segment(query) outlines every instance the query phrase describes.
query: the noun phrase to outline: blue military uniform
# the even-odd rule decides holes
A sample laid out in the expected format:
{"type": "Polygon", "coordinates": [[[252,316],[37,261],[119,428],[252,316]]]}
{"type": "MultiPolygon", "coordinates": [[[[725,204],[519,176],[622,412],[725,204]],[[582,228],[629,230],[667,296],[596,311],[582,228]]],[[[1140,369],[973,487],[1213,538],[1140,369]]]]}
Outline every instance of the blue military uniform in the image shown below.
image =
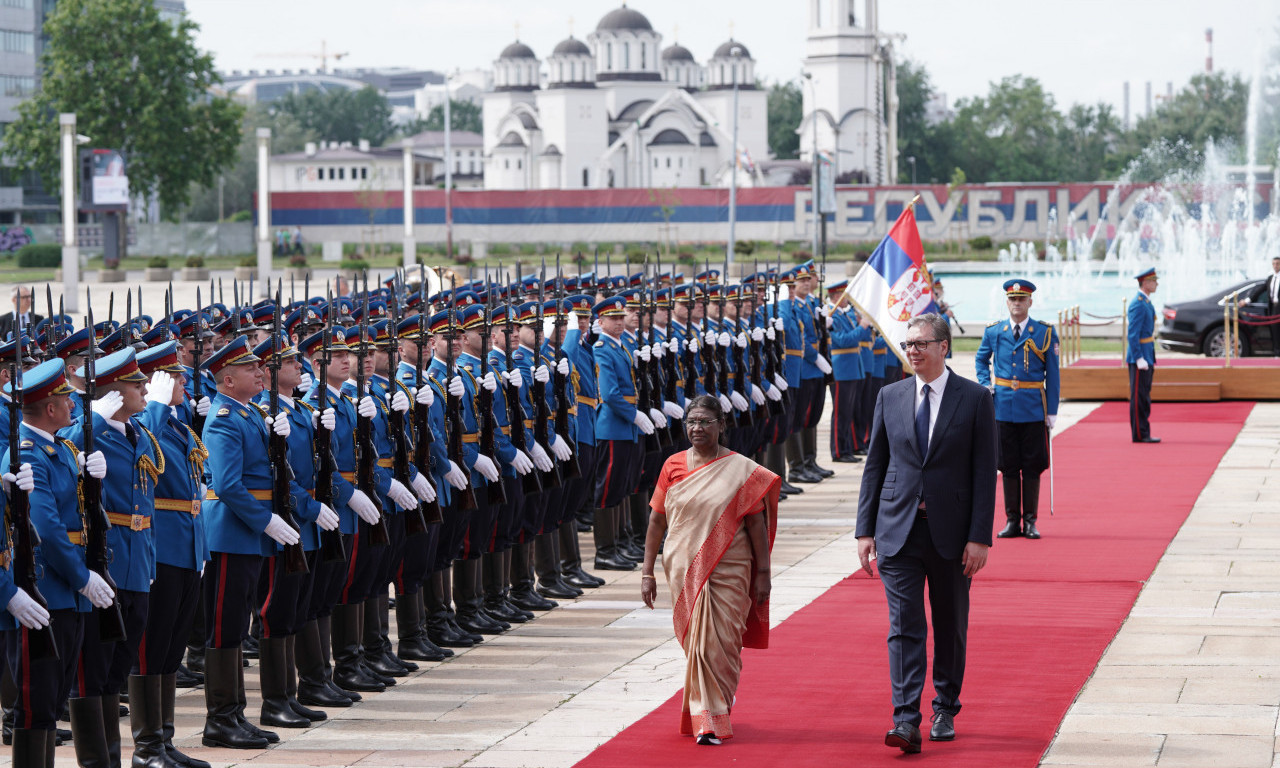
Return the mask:
{"type": "MultiPolygon", "coordinates": [[[[864,339],[870,341],[869,331],[859,326],[853,314],[847,308],[829,304],[832,323],[830,330],[831,344],[831,363],[833,372],[832,397],[831,453],[833,461],[851,463],[861,460],[854,453],[864,446],[859,434],[862,421],[858,413],[858,406],[862,390],[865,386],[866,374],[862,363],[861,344],[864,339]]],[[[839,300],[849,281],[845,280],[827,286],[828,295],[839,300]]]]}
{"type": "Polygon", "coordinates": [[[1151,291],[1155,291],[1156,269],[1150,268],[1140,272],[1135,276],[1141,288],[1127,307],[1127,346],[1126,361],[1128,365],[1130,386],[1130,417],[1131,437],[1134,442],[1159,442],[1159,438],[1152,438],[1150,432],[1151,388],[1153,383],[1155,364],[1155,342],[1156,310],[1147,291],[1141,289],[1145,281],[1149,280],[1153,282],[1151,291]],[[1145,370],[1139,367],[1140,360],[1146,365],[1145,370]]]}

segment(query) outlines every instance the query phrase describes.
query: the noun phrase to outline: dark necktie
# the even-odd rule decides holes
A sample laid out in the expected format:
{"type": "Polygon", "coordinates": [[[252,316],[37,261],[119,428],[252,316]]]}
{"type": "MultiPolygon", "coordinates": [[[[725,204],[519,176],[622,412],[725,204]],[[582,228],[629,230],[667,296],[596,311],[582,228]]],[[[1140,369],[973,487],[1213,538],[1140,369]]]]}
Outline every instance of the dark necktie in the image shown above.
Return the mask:
{"type": "Polygon", "coordinates": [[[132,446],[136,448],[137,444],[137,434],[132,424],[126,421],[125,425],[126,429],[125,430],[126,435],[132,446]]]}
{"type": "Polygon", "coordinates": [[[1015,342],[1018,342],[1020,340],[1021,332],[1021,328],[1020,324],[1014,326],[1014,332],[1015,342]]]}
{"type": "Polygon", "coordinates": [[[922,388],[922,402],[916,413],[915,424],[916,437],[922,459],[927,456],[929,444],[929,432],[931,409],[929,396],[931,391],[929,385],[925,384],[922,388]]]}

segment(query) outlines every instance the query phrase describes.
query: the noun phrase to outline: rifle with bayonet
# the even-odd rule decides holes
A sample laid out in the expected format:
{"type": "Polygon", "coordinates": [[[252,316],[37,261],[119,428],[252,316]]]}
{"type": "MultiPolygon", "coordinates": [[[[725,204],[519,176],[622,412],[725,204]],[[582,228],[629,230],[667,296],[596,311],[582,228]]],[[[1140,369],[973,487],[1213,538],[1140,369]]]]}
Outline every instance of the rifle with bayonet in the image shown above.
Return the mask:
{"type": "MultiPolygon", "coordinates": [[[[488,359],[491,337],[490,314],[492,310],[492,287],[486,267],[484,275],[485,289],[485,301],[480,339],[479,365],[481,385],[477,392],[477,415],[480,431],[478,449],[481,454],[497,461],[496,433],[497,429],[496,419],[493,412],[494,393],[483,386],[482,381],[489,372],[488,359]]],[[[507,504],[507,496],[501,477],[496,481],[489,482],[486,487],[486,498],[489,505],[507,504]]]]}
{"type": "MultiPolygon", "coordinates": [[[[102,503],[102,480],[94,477],[85,469],[81,476],[81,487],[86,547],[86,567],[98,574],[110,589],[115,593],[116,585],[108,569],[113,556],[107,541],[107,532],[111,525],[102,503]]],[[[95,452],[92,403],[96,396],[96,359],[98,350],[90,298],[87,294],[87,325],[90,329],[89,344],[85,354],[85,388],[82,396],[83,410],[83,452],[86,457],[95,452]]],[[[127,635],[120,604],[117,596],[107,608],[95,608],[94,612],[99,624],[99,634],[101,642],[120,642],[125,640],[127,635]]]]}
{"type": "MultiPolygon", "coordinates": [[[[430,422],[430,406],[417,402],[415,396],[413,423],[415,441],[414,452],[414,465],[418,472],[428,477],[432,477],[432,464],[430,448],[435,438],[430,422]]],[[[417,353],[417,360],[415,366],[415,384],[418,388],[431,386],[423,374],[428,333],[427,312],[421,312],[418,317],[418,334],[414,341],[417,353]]],[[[428,524],[441,523],[443,519],[438,500],[422,506],[424,521],[428,524]]],[[[426,291],[425,268],[420,263],[421,293],[426,291]]],[[[427,306],[423,295],[423,307],[427,306]]]]}
{"type": "MultiPolygon", "coordinates": [[[[377,521],[369,524],[369,542],[372,547],[389,545],[389,533],[377,491],[374,469],[377,459],[377,453],[372,434],[372,417],[362,416],[358,407],[355,431],[355,486],[369,498],[378,514],[377,521]]],[[[357,404],[366,396],[371,396],[366,392],[367,378],[364,364],[369,354],[367,336],[369,329],[368,322],[369,306],[367,276],[366,271],[363,309],[358,327],[358,340],[356,351],[355,387],[357,404]]]]}
{"type": "MultiPolygon", "coordinates": [[[[388,422],[393,444],[392,472],[394,477],[407,487],[411,487],[408,426],[405,412],[389,409],[388,422]]],[[[400,318],[401,282],[398,278],[393,281],[393,293],[389,306],[388,333],[389,337],[388,354],[388,374],[389,386],[393,393],[400,383],[397,373],[400,359],[398,329],[400,318]]],[[[405,511],[405,535],[409,537],[427,532],[427,522],[424,506],[435,506],[434,516],[440,515],[437,502],[433,500],[429,505],[420,500],[414,508],[405,511]]],[[[423,474],[424,479],[430,477],[429,472],[423,474]]]]}
{"type": "MultiPolygon", "coordinates": [[[[637,360],[635,377],[637,410],[644,413],[646,417],[652,417],[651,411],[658,407],[656,385],[651,373],[650,365],[656,359],[652,354],[652,326],[647,333],[644,324],[645,286],[641,286],[638,296],[641,306],[638,312],[637,343],[639,347],[650,346],[651,351],[649,363],[641,359],[637,360]]],[[[644,451],[650,453],[659,451],[662,446],[661,431],[655,422],[655,431],[642,436],[644,451]]]]}
{"type": "MultiPolygon", "coordinates": [[[[11,572],[14,584],[39,605],[47,610],[49,604],[38,589],[39,573],[35,555],[40,539],[30,519],[30,501],[27,493],[12,482],[9,491],[6,536],[13,549],[11,572]]],[[[7,403],[9,422],[9,472],[17,476],[21,465],[20,438],[19,434],[24,400],[22,376],[22,343],[15,342],[13,355],[8,362],[8,370],[11,387],[11,397],[7,403]]],[[[46,624],[44,628],[27,631],[27,650],[32,660],[55,659],[59,657],[51,624],[46,624]]],[[[18,328],[18,316],[15,308],[14,327],[18,328]]]]}
{"type": "MultiPolygon", "coordinates": [[[[333,431],[323,426],[323,420],[318,420],[315,432],[315,454],[314,458],[316,470],[315,499],[320,503],[336,511],[337,505],[334,479],[339,473],[333,449],[333,431]]],[[[317,369],[317,408],[321,416],[329,407],[329,386],[327,375],[329,366],[332,362],[333,323],[334,313],[332,292],[327,290],[327,299],[325,323],[322,329],[321,352],[317,369]]],[[[343,562],[347,559],[340,530],[327,531],[322,529],[320,533],[320,557],[324,563],[343,562]]]]}
{"type": "MultiPolygon", "coordinates": [[[[719,310],[718,322],[720,326],[720,334],[717,334],[717,343],[714,348],[713,357],[715,361],[716,371],[717,393],[729,399],[734,389],[729,383],[729,349],[734,347],[732,336],[726,329],[727,319],[725,314],[727,282],[727,267],[719,284],[717,303],[719,310]],[[730,347],[724,347],[718,343],[718,337],[721,333],[730,336],[730,347]]],[[[739,425],[737,413],[731,408],[725,413],[726,428],[732,428],[739,425]]]]}
{"type": "MultiPolygon", "coordinates": [[[[526,439],[525,417],[521,401],[521,389],[515,383],[508,381],[504,383],[505,391],[505,398],[511,432],[510,436],[513,447],[527,455],[529,451],[526,439]]],[[[512,318],[509,310],[503,325],[505,365],[508,372],[515,371],[511,348],[512,318]]],[[[527,496],[543,491],[539,471],[532,470],[521,476],[522,490],[527,496]]]]}
{"type": "MultiPolygon", "coordinates": [[[[272,492],[272,511],[294,530],[300,532],[300,528],[294,514],[295,504],[292,492],[293,471],[288,459],[288,447],[287,438],[271,430],[268,449],[272,492]]],[[[269,414],[274,422],[280,413],[279,371],[282,363],[281,352],[288,343],[283,342],[279,331],[280,323],[280,298],[278,290],[274,320],[276,330],[271,334],[272,354],[268,362],[270,384],[269,397],[269,414]]],[[[309,569],[301,541],[290,545],[284,545],[282,552],[286,574],[308,573],[309,569]]]]}
{"type": "Polygon", "coordinates": [[[205,314],[201,304],[201,289],[197,285],[196,292],[196,319],[193,325],[193,348],[192,373],[193,401],[192,429],[198,435],[203,436],[206,417],[198,412],[198,405],[203,397],[203,376],[202,365],[204,354],[204,330],[205,314]]]}
{"type": "MultiPolygon", "coordinates": [[[[772,342],[766,341],[767,361],[766,372],[772,384],[779,376],[786,379],[785,364],[786,353],[785,344],[785,330],[776,330],[772,342]]],[[[769,275],[769,300],[772,316],[770,320],[768,311],[764,313],[767,328],[770,323],[775,325],[779,317],[780,286],[778,281],[780,276],[777,271],[769,275]]],[[[789,405],[792,393],[788,389],[782,391],[782,399],[775,413],[783,413],[789,405]]]]}
{"type": "MultiPolygon", "coordinates": [[[[570,386],[568,375],[559,373],[560,359],[569,359],[562,347],[567,319],[565,315],[563,283],[560,268],[560,257],[557,253],[553,297],[557,307],[553,320],[552,349],[555,363],[552,376],[555,403],[554,424],[555,433],[567,441],[570,435],[569,412],[573,406],[568,393],[570,386]]],[[[562,478],[566,480],[580,477],[582,473],[575,453],[562,463],[562,478]]]]}
{"type": "MultiPolygon", "coordinates": [[[[818,354],[829,362],[832,363],[830,330],[827,325],[826,318],[821,311],[823,305],[821,285],[825,282],[826,256],[824,249],[822,265],[822,271],[815,283],[815,295],[818,299],[812,312],[818,336],[818,354]]],[[[824,373],[824,385],[828,386],[834,382],[833,372],[824,373]]]]}
{"type": "MultiPolygon", "coordinates": [[[[680,364],[678,351],[674,352],[669,350],[663,354],[664,376],[664,399],[676,405],[680,404],[679,391],[680,382],[679,369],[680,364]]],[[[667,336],[668,340],[675,338],[674,317],[674,279],[667,296],[667,336]]],[[[669,430],[674,443],[676,440],[676,425],[669,420],[669,430]]],[[[660,272],[660,256],[658,266],[660,272]]],[[[679,344],[675,346],[679,351],[679,344]]]]}
{"type": "MultiPolygon", "coordinates": [[[[446,398],[445,417],[447,452],[449,460],[455,464],[467,475],[462,447],[464,426],[462,418],[462,404],[459,398],[449,392],[449,379],[457,375],[454,370],[457,315],[456,298],[456,276],[451,281],[448,311],[448,326],[446,330],[445,385],[446,398]]],[[[470,511],[478,508],[473,486],[468,475],[467,487],[456,491],[459,498],[458,508],[463,511],[470,511]]]]}
{"type": "MultiPolygon", "coordinates": [[[[551,448],[549,433],[552,419],[546,397],[546,382],[540,382],[535,378],[531,386],[531,391],[535,413],[534,438],[536,443],[543,447],[551,461],[556,462],[551,448]]],[[[534,350],[534,371],[543,361],[542,353],[544,322],[545,268],[545,262],[539,276],[537,299],[534,350]]],[[[554,489],[562,485],[559,465],[555,465],[551,470],[543,473],[543,481],[544,489],[554,489]]]]}

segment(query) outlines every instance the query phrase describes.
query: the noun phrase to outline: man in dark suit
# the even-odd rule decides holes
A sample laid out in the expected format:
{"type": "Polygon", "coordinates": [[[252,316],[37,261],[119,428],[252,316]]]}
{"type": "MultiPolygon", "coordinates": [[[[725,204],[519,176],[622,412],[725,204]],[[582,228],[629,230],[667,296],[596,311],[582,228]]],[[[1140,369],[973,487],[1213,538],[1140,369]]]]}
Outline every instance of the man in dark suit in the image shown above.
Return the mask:
{"type": "MultiPolygon", "coordinates": [[[[1273,274],[1266,279],[1267,305],[1267,316],[1274,316],[1280,314],[1280,255],[1272,258],[1273,274]]],[[[1273,356],[1280,357],[1280,322],[1269,325],[1272,352],[1273,356]]]]}
{"type": "Polygon", "coordinates": [[[12,289],[13,308],[9,311],[0,316],[0,340],[8,338],[15,330],[15,309],[18,316],[18,327],[34,336],[34,326],[43,319],[41,315],[32,312],[32,289],[28,286],[17,286],[12,289]]]}
{"type": "Polygon", "coordinates": [[[904,350],[916,376],[884,386],[877,399],[860,495],[856,531],[861,567],[874,577],[870,560],[876,556],[890,611],[889,649],[894,728],[886,734],[885,744],[913,754],[921,750],[921,697],[925,678],[927,629],[923,590],[927,582],[934,630],[933,680],[936,693],[930,740],[952,741],[964,669],[971,578],[985,565],[992,540],[997,462],[997,434],[992,397],[985,387],[952,373],[944,363],[952,341],[947,321],[931,313],[910,319],[904,350]]]}

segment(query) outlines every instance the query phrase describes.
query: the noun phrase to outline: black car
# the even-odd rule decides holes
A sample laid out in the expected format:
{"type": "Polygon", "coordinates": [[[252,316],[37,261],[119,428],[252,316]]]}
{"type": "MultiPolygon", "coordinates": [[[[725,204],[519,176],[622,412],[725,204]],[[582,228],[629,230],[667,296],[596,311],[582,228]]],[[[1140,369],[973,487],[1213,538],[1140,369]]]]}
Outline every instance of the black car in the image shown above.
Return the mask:
{"type": "Polygon", "coordinates": [[[1203,299],[1167,304],[1163,310],[1164,320],[1159,332],[1160,345],[1166,350],[1202,354],[1213,357],[1223,357],[1226,346],[1223,309],[1227,298],[1238,291],[1240,298],[1240,347],[1237,351],[1239,356],[1270,355],[1272,347],[1269,326],[1245,324],[1244,320],[1267,315],[1266,280],[1256,278],[1216,291],[1203,299]]]}

